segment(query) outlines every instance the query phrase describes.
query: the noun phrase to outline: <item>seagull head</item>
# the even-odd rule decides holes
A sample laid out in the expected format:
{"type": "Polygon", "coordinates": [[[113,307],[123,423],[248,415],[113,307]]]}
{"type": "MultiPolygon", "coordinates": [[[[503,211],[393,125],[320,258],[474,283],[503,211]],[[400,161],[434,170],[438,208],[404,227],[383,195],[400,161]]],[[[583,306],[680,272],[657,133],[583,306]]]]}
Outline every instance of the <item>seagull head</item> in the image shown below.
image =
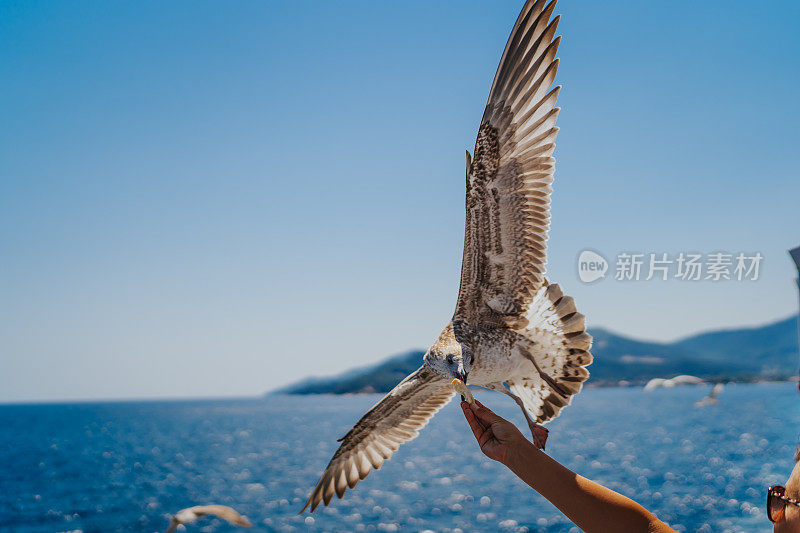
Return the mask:
{"type": "Polygon", "coordinates": [[[452,322],[450,322],[444,329],[436,340],[423,357],[425,365],[449,382],[457,378],[466,384],[468,376],[474,362],[474,355],[468,346],[456,339],[452,322]]]}
{"type": "Polygon", "coordinates": [[[470,370],[474,361],[474,357],[471,353],[461,349],[457,350],[451,350],[439,351],[435,345],[424,355],[424,361],[426,365],[448,381],[455,379],[459,379],[466,384],[470,370]]]}

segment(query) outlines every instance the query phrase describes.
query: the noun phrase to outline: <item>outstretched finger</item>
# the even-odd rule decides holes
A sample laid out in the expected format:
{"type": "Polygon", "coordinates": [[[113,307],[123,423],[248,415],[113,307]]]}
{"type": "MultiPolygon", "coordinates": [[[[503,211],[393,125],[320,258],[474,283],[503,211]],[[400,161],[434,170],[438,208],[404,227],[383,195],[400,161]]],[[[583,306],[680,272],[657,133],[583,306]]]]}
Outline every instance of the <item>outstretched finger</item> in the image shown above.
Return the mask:
{"type": "Polygon", "coordinates": [[[461,405],[463,411],[466,419],[477,441],[480,443],[480,439],[484,432],[484,428],[477,419],[470,405],[466,402],[462,402],[461,405]]]}

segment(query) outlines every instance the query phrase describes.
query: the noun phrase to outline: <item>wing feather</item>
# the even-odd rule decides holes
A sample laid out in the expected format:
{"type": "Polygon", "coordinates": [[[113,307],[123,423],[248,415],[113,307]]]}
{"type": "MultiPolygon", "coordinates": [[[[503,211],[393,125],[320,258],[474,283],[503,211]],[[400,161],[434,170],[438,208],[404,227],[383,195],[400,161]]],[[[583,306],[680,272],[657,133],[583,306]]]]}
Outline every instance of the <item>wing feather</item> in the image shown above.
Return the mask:
{"type": "Polygon", "coordinates": [[[545,284],[546,247],[550,218],[550,200],[555,162],[552,156],[555,146],[559,108],[555,107],[560,87],[551,88],[558,68],[557,50],[561,39],[555,35],[560,17],[551,18],[556,3],[529,0],[523,8],[510,36],[494,79],[477,137],[474,157],[468,158],[465,239],[460,291],[454,320],[471,324],[495,324],[521,329],[527,325],[527,310],[537,290],[545,284]]]}
{"type": "Polygon", "coordinates": [[[565,395],[560,394],[544,381],[532,366],[524,366],[524,370],[506,380],[511,392],[521,399],[527,412],[540,424],[556,417],[565,406],[569,405],[572,397],[580,392],[589,375],[587,368],[592,362],[591,345],[592,337],[586,332],[585,317],[577,309],[573,298],[564,294],[558,284],[550,284],[537,291],[528,314],[529,325],[522,333],[538,351],[537,363],[544,373],[553,379],[565,395]]]}
{"type": "Polygon", "coordinates": [[[435,413],[448,402],[454,393],[450,384],[424,366],[407,377],[366,413],[346,435],[311,494],[301,512],[310,506],[311,513],[322,502],[327,506],[335,493],[340,499],[348,487],[352,489],[357,483],[368,475],[372,468],[379,469],[403,443],[413,439],[435,413]]]}
{"type": "Polygon", "coordinates": [[[214,515],[225,520],[231,524],[249,528],[253,526],[247,519],[234,509],[228,506],[215,504],[196,506],[186,509],[199,517],[207,515],[214,515]]]}

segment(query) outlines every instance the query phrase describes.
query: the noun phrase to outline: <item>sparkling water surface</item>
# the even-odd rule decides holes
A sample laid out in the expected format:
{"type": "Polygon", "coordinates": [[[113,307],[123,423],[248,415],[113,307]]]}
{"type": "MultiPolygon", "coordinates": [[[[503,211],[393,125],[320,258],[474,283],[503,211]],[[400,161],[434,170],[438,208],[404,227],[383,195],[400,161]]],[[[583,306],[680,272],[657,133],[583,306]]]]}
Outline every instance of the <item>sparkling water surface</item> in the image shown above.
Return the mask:
{"type": "MultiPolygon", "coordinates": [[[[337,446],[336,442],[379,396],[275,396],[249,400],[137,402],[0,406],[0,530],[18,532],[85,531],[164,531],[170,513],[195,504],[214,503],[233,505],[263,531],[577,531],[562,514],[503,467],[482,456],[455,401],[442,410],[416,440],[401,447],[390,461],[329,507],[305,516],[296,515],[337,446]]],[[[765,487],[785,481],[793,465],[792,457],[800,429],[799,397],[794,384],[727,385],[717,405],[697,408],[693,404],[711,389],[706,386],[663,389],[647,393],[638,388],[585,389],[549,428],[548,452],[571,469],[634,498],[680,532],[771,531],[764,512],[765,487]]],[[[493,393],[477,391],[478,398],[524,428],[522,416],[511,401],[493,393]]],[[[186,531],[223,532],[236,530],[219,519],[204,519],[186,527],[186,531]]]]}

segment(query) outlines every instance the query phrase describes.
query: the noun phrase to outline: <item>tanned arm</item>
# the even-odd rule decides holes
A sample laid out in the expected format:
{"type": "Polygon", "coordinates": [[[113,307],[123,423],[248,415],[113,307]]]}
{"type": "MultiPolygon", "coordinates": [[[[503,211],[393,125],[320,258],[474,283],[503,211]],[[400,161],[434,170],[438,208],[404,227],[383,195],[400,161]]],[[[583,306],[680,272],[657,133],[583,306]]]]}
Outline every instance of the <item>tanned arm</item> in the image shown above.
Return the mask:
{"type": "Polygon", "coordinates": [[[624,532],[639,533],[665,533],[674,531],[639,504],[620,494],[571,471],[550,457],[525,438],[514,425],[500,417],[478,402],[471,405],[462,401],[464,414],[484,454],[504,464],[521,479],[547,499],[560,510],[576,525],[587,533],[624,532]]]}

